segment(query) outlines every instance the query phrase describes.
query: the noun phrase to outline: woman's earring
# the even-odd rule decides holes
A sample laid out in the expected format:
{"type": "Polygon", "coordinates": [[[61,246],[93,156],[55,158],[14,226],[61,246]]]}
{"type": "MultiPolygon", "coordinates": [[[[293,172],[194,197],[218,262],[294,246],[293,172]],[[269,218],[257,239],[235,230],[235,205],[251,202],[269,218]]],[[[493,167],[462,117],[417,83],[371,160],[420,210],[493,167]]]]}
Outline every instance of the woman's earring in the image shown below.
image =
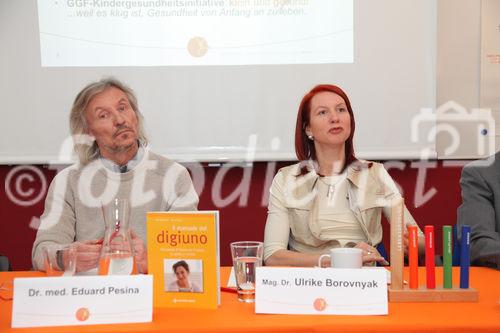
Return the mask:
{"type": "Polygon", "coordinates": [[[308,139],[312,140],[313,142],[314,139],[312,135],[307,135],[308,139]]]}

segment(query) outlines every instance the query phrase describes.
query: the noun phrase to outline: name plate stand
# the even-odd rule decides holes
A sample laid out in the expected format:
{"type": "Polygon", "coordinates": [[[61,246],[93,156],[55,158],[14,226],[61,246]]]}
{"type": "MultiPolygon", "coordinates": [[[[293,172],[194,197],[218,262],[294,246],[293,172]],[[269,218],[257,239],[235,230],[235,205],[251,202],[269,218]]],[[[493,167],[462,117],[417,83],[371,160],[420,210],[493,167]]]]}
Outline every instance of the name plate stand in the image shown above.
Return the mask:
{"type": "Polygon", "coordinates": [[[392,201],[390,232],[390,248],[391,270],[391,284],[388,290],[389,302],[477,302],[478,298],[478,291],[472,288],[464,289],[453,287],[448,289],[438,286],[434,289],[429,289],[425,286],[420,285],[418,289],[410,289],[408,285],[403,285],[404,253],[404,246],[403,242],[404,228],[404,200],[401,198],[397,198],[392,201]]]}
{"type": "Polygon", "coordinates": [[[153,303],[152,292],[152,275],[142,275],[122,276],[116,275],[114,276],[81,276],[59,277],[19,278],[14,279],[12,322],[12,328],[29,327],[75,325],[84,325],[124,323],[151,322],[152,318],[153,303]]]}
{"type": "Polygon", "coordinates": [[[368,270],[360,269],[320,268],[256,267],[256,276],[255,313],[279,314],[348,315],[388,315],[387,276],[385,269],[372,269],[368,270]]]}

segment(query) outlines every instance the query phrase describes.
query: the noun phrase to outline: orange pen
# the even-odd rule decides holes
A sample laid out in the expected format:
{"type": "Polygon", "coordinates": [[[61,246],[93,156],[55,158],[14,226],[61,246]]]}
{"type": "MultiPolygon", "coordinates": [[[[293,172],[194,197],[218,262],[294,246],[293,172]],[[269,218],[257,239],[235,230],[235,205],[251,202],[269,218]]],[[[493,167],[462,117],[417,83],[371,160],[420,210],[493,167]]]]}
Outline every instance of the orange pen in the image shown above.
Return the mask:
{"type": "Polygon", "coordinates": [[[417,226],[410,225],[406,227],[408,228],[409,245],[409,268],[410,272],[409,285],[410,289],[418,289],[418,230],[417,226]]]}

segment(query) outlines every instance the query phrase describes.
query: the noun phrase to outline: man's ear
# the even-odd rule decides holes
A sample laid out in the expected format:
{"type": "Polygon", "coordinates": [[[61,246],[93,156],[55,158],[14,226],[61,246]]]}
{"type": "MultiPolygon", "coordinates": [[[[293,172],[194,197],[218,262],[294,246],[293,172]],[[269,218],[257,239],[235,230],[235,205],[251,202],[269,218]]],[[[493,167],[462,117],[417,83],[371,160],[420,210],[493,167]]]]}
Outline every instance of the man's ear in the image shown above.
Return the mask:
{"type": "Polygon", "coordinates": [[[95,140],[95,136],[93,134],[91,129],[87,127],[85,130],[84,135],[88,136],[92,138],[92,140],[95,140]]]}
{"type": "Polygon", "coordinates": [[[87,134],[76,134],[78,135],[73,135],[72,137],[74,144],[81,144],[92,145],[96,140],[94,136],[87,134]]]}
{"type": "MultiPolygon", "coordinates": [[[[84,133],[83,134],[91,136],[93,136],[92,130],[91,129],[89,125],[89,120],[87,116],[88,110],[89,109],[85,109],[82,114],[84,119],[83,120],[84,133]]],[[[95,141],[95,138],[94,139],[95,141]]]]}
{"type": "Polygon", "coordinates": [[[88,125],[88,122],[86,118],[85,121],[84,128],[85,126],[84,132],[82,136],[84,136],[86,141],[92,143],[96,141],[96,139],[94,135],[93,136],[93,132],[88,125]]]}

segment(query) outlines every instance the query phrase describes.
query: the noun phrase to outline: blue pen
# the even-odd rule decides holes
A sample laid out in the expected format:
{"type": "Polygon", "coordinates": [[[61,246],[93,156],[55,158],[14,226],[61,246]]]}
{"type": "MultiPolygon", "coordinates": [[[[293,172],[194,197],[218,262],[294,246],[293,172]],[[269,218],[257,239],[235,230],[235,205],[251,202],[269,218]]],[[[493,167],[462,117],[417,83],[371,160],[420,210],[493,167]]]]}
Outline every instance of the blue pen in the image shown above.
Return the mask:
{"type": "Polygon", "coordinates": [[[470,257],[470,232],[471,228],[467,225],[463,225],[461,231],[460,257],[460,289],[469,289],[469,279],[470,257]]]}

